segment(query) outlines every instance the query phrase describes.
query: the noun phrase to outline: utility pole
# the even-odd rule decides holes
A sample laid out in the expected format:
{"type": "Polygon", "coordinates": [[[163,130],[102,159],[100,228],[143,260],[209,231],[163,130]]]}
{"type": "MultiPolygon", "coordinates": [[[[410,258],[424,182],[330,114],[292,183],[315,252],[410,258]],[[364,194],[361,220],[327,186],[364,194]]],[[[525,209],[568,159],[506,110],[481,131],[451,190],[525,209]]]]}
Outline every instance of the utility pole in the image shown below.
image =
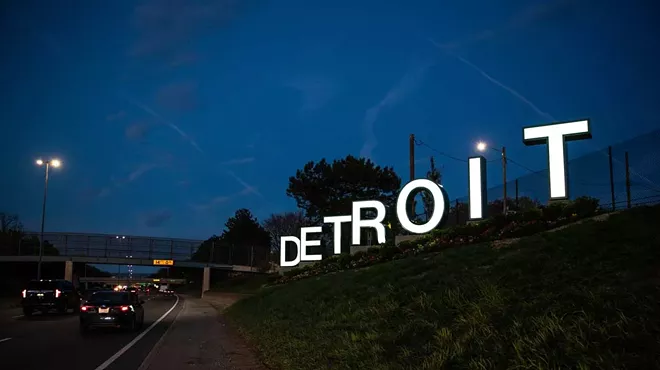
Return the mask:
{"type": "Polygon", "coordinates": [[[629,156],[627,150],[625,153],[625,174],[626,190],[627,204],[627,208],[630,209],[631,207],[631,185],[629,167],[629,156]]]}
{"type": "Polygon", "coordinates": [[[501,150],[502,159],[503,177],[503,215],[506,216],[507,214],[507,164],[506,147],[503,146],[501,150]]]}
{"type": "Polygon", "coordinates": [[[612,211],[616,211],[616,201],[614,185],[613,168],[613,162],[612,147],[610,146],[608,147],[609,167],[610,187],[612,206],[612,211]]]}
{"type": "MultiPolygon", "coordinates": [[[[414,134],[410,134],[409,145],[410,168],[410,181],[413,181],[415,178],[415,139],[414,134]]],[[[413,197],[410,202],[411,212],[409,216],[414,218],[416,214],[415,211],[415,201],[413,197]]]]}

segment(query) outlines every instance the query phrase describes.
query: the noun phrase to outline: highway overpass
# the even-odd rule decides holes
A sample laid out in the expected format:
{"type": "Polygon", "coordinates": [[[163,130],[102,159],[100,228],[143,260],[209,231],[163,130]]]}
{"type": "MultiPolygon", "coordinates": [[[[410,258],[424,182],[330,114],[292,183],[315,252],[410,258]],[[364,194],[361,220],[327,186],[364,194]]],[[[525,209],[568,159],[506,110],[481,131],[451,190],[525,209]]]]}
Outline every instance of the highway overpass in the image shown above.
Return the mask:
{"type": "Polygon", "coordinates": [[[116,284],[138,283],[151,284],[184,284],[188,282],[184,279],[164,278],[148,278],[144,277],[132,278],[127,277],[80,277],[79,279],[80,283],[91,283],[116,284]]]}
{"type": "MultiPolygon", "coordinates": [[[[198,268],[203,269],[202,292],[207,291],[210,287],[210,270],[215,269],[239,272],[258,273],[257,269],[249,265],[254,259],[254,248],[250,248],[249,256],[242,254],[246,260],[241,263],[232,262],[233,248],[226,248],[212,244],[209,249],[208,262],[191,261],[199,247],[205,241],[197,240],[102,234],[64,233],[43,233],[43,241],[56,249],[59,255],[43,255],[42,262],[63,262],[65,266],[63,273],[63,279],[73,280],[73,263],[152,266],[159,267],[175,267],[198,268]],[[215,252],[218,257],[220,252],[228,256],[228,263],[213,263],[219,259],[213,257],[215,252]]],[[[17,241],[15,245],[0,245],[0,262],[35,262],[39,261],[38,248],[40,233],[26,233],[25,237],[17,241]]]]}

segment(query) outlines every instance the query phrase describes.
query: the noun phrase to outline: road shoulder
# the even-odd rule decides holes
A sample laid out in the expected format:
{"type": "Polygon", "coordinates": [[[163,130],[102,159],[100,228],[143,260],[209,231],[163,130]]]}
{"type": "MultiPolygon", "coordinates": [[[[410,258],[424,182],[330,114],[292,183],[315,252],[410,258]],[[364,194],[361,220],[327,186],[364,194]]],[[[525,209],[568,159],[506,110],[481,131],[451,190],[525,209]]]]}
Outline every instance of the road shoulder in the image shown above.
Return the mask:
{"type": "Polygon", "coordinates": [[[169,331],[148,357],[140,370],[178,370],[187,368],[204,369],[260,370],[265,369],[241,338],[223,322],[219,320],[217,311],[210,303],[202,299],[186,297],[186,303],[176,320],[172,325],[169,331]]]}

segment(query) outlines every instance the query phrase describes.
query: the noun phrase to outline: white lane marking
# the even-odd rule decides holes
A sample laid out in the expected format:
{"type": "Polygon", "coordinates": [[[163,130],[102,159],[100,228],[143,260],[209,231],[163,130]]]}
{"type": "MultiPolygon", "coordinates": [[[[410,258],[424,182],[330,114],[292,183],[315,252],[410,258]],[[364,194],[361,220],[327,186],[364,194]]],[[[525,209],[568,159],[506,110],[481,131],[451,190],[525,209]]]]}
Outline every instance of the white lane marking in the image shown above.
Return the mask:
{"type": "Polygon", "coordinates": [[[16,315],[18,316],[13,316],[12,319],[15,319],[23,317],[25,315],[16,315]]]}
{"type": "Polygon", "coordinates": [[[133,346],[158,324],[168,315],[172,312],[177,305],[180,297],[176,296],[176,300],[172,307],[166,312],[157,320],[135,338],[107,360],[96,368],[95,370],[104,370],[109,366],[128,350],[133,346]]]}
{"type": "Polygon", "coordinates": [[[11,337],[7,337],[9,338],[0,339],[0,342],[3,342],[8,341],[12,339],[11,337]]]}
{"type": "Polygon", "coordinates": [[[153,357],[158,351],[164,342],[166,337],[175,326],[177,320],[182,311],[186,309],[186,301],[184,301],[181,309],[177,313],[172,321],[172,322],[166,331],[156,343],[151,350],[144,359],[138,370],[144,370],[148,368],[151,364],[153,357]]]}

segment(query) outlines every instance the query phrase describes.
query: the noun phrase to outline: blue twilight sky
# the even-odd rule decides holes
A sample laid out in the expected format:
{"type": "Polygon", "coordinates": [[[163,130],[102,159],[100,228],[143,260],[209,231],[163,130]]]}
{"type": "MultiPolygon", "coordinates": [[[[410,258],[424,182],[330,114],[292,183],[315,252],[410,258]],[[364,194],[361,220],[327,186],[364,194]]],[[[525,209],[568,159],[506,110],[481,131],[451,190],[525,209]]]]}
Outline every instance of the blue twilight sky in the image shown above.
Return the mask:
{"type": "MultiPolygon", "coordinates": [[[[404,179],[408,177],[408,138],[411,133],[433,148],[464,159],[473,154],[473,143],[480,138],[507,147],[510,157],[536,170],[546,167],[545,148],[523,146],[521,132],[522,126],[591,117],[594,139],[570,144],[572,157],[660,127],[657,110],[660,56],[656,45],[660,18],[652,1],[565,0],[357,1],[226,1],[61,1],[3,1],[0,37],[5,50],[1,59],[2,183],[0,211],[19,214],[27,229],[38,230],[43,188],[41,169],[32,164],[38,156],[62,158],[64,166],[51,174],[46,230],[203,239],[221,232],[225,221],[238,207],[250,208],[261,221],[271,213],[295,209],[295,202],[285,195],[288,179],[309,160],[341,158],[349,154],[367,156],[380,165],[392,165],[404,179]]],[[[435,155],[444,170],[444,183],[451,199],[467,194],[466,164],[435,155]]],[[[424,176],[431,150],[418,146],[417,176],[424,176]]],[[[525,174],[525,169],[510,167],[511,178],[525,174]]],[[[498,172],[491,171],[490,185],[500,182],[498,172]]]]}

